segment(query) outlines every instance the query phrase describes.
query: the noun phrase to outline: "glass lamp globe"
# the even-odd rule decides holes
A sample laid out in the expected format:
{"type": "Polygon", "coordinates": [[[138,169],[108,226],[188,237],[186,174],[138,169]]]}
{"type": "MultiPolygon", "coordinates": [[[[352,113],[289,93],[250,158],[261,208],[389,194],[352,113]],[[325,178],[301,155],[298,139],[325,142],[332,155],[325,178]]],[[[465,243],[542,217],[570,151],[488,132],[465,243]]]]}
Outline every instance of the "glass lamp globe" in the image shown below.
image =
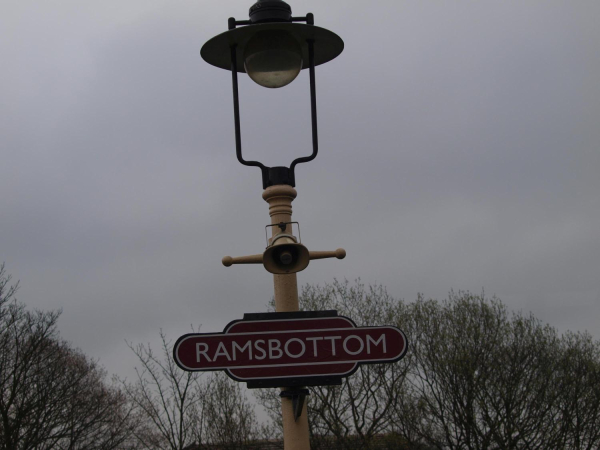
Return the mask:
{"type": "Polygon", "coordinates": [[[262,86],[269,88],[279,88],[291,83],[297,76],[302,68],[303,63],[302,56],[302,51],[299,44],[289,33],[279,30],[265,30],[254,35],[248,42],[244,51],[244,66],[247,73],[253,81],[262,86]]]}

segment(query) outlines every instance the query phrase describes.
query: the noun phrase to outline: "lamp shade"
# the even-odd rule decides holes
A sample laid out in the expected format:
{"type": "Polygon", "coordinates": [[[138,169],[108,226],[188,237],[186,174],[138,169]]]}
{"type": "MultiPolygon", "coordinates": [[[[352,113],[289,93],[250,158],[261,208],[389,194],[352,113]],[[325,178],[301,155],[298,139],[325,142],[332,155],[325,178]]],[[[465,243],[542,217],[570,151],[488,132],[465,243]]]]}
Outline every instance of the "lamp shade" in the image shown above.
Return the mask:
{"type": "Polygon", "coordinates": [[[212,38],[203,45],[200,52],[202,58],[210,64],[231,71],[231,47],[236,46],[236,60],[237,72],[246,73],[245,60],[246,47],[251,45],[253,39],[260,34],[273,36],[273,32],[280,33],[295,41],[299,47],[302,61],[301,69],[309,68],[309,54],[307,41],[311,39],[314,43],[314,58],[315,66],[325,63],[335,58],[343,51],[344,43],[338,35],[326,29],[312,25],[286,22],[272,22],[255,24],[244,26],[227,31],[212,38]]]}

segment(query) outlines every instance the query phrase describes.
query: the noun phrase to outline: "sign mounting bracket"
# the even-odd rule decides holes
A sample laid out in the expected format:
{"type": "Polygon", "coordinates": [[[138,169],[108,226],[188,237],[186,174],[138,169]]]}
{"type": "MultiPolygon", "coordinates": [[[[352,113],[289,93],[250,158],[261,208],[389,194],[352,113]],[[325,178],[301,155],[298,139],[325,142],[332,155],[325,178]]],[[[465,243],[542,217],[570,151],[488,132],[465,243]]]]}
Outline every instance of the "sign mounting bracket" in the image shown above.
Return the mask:
{"type": "Polygon", "coordinates": [[[307,389],[297,389],[291,389],[285,390],[280,393],[280,397],[285,398],[291,398],[293,407],[294,418],[296,422],[300,416],[302,412],[306,396],[310,394],[310,391],[307,389]]]}

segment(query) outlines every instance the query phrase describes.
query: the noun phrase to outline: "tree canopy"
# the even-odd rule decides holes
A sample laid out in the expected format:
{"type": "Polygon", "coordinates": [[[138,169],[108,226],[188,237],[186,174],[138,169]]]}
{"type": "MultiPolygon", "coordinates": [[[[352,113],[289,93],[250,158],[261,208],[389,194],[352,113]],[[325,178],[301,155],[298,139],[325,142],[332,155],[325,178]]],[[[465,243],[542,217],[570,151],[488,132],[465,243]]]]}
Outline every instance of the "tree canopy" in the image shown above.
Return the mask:
{"type": "MultiPolygon", "coordinates": [[[[384,287],[337,281],[323,286],[304,286],[299,298],[302,310],[336,310],[361,325],[397,325],[408,337],[408,353],[399,363],[363,365],[340,386],[313,386],[307,401],[312,449],[375,449],[379,448],[476,450],[525,449],[563,449],[590,450],[600,448],[600,344],[587,333],[559,333],[556,329],[523,312],[511,312],[497,297],[452,290],[442,302],[419,295],[412,303],[391,296],[384,287]]],[[[170,342],[161,332],[162,348],[155,354],[149,345],[130,345],[138,365],[135,379],[109,383],[101,366],[60,337],[56,324],[61,312],[29,310],[14,298],[18,288],[0,264],[0,450],[93,449],[220,449],[260,448],[272,434],[269,425],[259,424],[252,404],[247,399],[244,388],[221,374],[207,375],[180,371],[172,359],[170,342]]],[[[281,426],[279,390],[258,390],[256,398],[265,407],[274,424],[281,426]]]]}
{"type": "Polygon", "coordinates": [[[14,298],[19,283],[11,285],[9,277],[1,264],[0,274],[0,448],[4,450],[85,449],[107,450],[127,447],[132,424],[129,407],[121,392],[105,382],[106,374],[102,368],[68,343],[60,338],[56,326],[60,311],[30,311],[14,298]]]}
{"type": "MultiPolygon", "coordinates": [[[[322,286],[305,286],[300,296],[300,307],[305,310],[333,309],[353,319],[359,326],[395,324],[407,334],[409,348],[406,357],[398,363],[363,366],[340,386],[312,387],[308,405],[313,448],[380,448],[393,440],[398,448],[477,449],[597,449],[600,445],[600,344],[587,333],[559,333],[530,314],[509,311],[497,297],[467,292],[450,292],[446,300],[440,301],[419,296],[413,303],[393,298],[384,287],[336,282],[322,286]]],[[[275,421],[279,419],[279,403],[269,391],[263,391],[257,396],[275,421]]]]}

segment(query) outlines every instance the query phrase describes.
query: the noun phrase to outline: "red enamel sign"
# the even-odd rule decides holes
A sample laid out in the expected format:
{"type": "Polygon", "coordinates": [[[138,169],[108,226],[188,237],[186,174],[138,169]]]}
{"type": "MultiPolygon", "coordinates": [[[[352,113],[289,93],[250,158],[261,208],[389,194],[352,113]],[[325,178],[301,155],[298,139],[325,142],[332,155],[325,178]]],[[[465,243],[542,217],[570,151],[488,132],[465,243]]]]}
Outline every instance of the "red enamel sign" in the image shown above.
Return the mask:
{"type": "Polygon", "coordinates": [[[334,311],[314,312],[247,314],[244,320],[231,322],[222,333],[187,334],[178,339],[174,348],[174,359],[183,370],[194,371],[224,370],[235,380],[248,382],[250,387],[338,384],[340,378],[352,374],[360,364],[394,362],[403,357],[407,348],[406,339],[401,330],[392,326],[358,327],[348,318],[339,315],[334,311]]]}

